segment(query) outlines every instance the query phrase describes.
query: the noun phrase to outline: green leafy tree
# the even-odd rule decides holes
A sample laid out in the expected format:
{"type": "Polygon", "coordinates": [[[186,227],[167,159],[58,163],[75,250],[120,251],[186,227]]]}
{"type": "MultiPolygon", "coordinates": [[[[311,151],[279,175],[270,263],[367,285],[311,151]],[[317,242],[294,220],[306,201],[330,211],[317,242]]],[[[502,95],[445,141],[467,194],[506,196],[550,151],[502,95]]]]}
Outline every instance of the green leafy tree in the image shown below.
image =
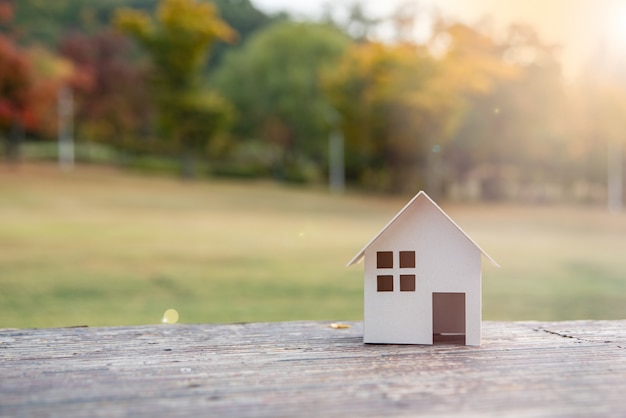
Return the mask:
{"type": "Polygon", "coordinates": [[[328,117],[331,107],[321,88],[321,75],[326,69],[334,65],[349,45],[350,39],[334,27],[310,23],[280,22],[255,33],[241,48],[228,53],[212,79],[217,89],[233,103],[241,117],[235,125],[235,134],[242,139],[258,139],[275,146],[281,150],[276,169],[279,177],[302,177],[304,160],[320,168],[326,164],[327,140],[329,129],[328,117]]]}
{"type": "Polygon", "coordinates": [[[325,87],[329,98],[342,117],[342,127],[346,143],[346,167],[348,180],[379,190],[400,192],[414,188],[420,184],[420,175],[416,171],[423,162],[425,155],[422,145],[425,126],[420,116],[427,104],[433,102],[426,87],[438,70],[436,63],[427,53],[426,49],[407,44],[392,45],[368,42],[354,45],[334,71],[328,73],[325,79],[325,87]]]}
{"type": "Polygon", "coordinates": [[[115,11],[121,7],[128,7],[145,10],[153,10],[159,0],[57,0],[53,1],[37,0],[4,0],[11,1],[15,4],[14,33],[20,44],[41,44],[51,49],[55,49],[63,37],[69,32],[76,32],[86,34],[93,34],[108,27],[115,11]]]}
{"type": "MultiPolygon", "coordinates": [[[[224,100],[203,99],[202,96],[208,94],[202,83],[202,69],[211,48],[217,41],[233,41],[237,34],[219,17],[217,8],[213,4],[198,2],[194,0],[162,0],[154,18],[142,11],[127,9],[119,10],[115,20],[116,26],[133,37],[144,47],[151,59],[152,69],[150,80],[158,113],[159,126],[164,137],[183,153],[183,175],[191,175],[194,170],[192,165],[193,155],[203,151],[211,137],[198,140],[199,130],[188,126],[198,126],[202,122],[211,124],[206,118],[215,117],[222,121],[228,120],[230,109],[224,100]]],[[[212,124],[221,127],[222,123],[212,124]]]]}
{"type": "MultiPolygon", "coordinates": [[[[259,30],[283,18],[281,15],[275,16],[269,16],[259,10],[248,0],[214,0],[214,2],[219,9],[222,17],[239,35],[238,43],[241,44],[245,43],[249,37],[259,30]]],[[[215,45],[214,50],[209,59],[209,64],[207,69],[211,71],[218,67],[225,54],[231,46],[222,42],[215,45]]]]}

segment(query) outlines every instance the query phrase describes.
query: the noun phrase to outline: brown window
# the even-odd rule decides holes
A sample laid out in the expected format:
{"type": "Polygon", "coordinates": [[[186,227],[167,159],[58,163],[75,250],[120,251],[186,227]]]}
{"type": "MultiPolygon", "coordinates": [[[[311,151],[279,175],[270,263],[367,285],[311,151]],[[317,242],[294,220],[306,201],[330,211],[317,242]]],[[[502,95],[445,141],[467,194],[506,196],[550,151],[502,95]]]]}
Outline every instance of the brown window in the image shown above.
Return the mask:
{"type": "Polygon", "coordinates": [[[415,291],[415,286],[416,288],[415,281],[415,275],[400,275],[400,291],[415,291]]]}
{"type": "Polygon", "coordinates": [[[377,291],[380,292],[393,291],[393,276],[391,275],[378,275],[377,278],[377,291]]]}
{"type": "Polygon", "coordinates": [[[389,251],[379,251],[381,252],[377,252],[377,268],[393,268],[393,252],[389,251]]]}
{"type": "Polygon", "coordinates": [[[414,268],[415,266],[415,251],[400,251],[400,268],[414,268]]]}

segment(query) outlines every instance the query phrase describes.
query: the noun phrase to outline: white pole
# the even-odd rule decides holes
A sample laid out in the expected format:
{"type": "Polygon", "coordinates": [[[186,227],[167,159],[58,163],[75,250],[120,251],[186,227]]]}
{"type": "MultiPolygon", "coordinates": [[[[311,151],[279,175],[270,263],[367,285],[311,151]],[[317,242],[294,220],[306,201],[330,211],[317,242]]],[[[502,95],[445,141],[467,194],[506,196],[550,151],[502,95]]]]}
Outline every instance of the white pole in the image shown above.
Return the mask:
{"type": "Polygon", "coordinates": [[[333,130],[329,136],[329,184],[331,192],[342,194],[345,190],[345,179],[344,156],[344,139],[342,133],[338,130],[333,130]]]}
{"type": "Polygon", "coordinates": [[[609,140],[607,150],[607,181],[608,209],[612,212],[621,212],[623,209],[623,159],[622,146],[621,142],[609,140]]]}
{"type": "Polygon", "coordinates": [[[74,157],[73,122],[73,99],[71,90],[64,85],[59,91],[58,96],[58,156],[59,166],[65,170],[71,170],[74,166],[74,157]]]}

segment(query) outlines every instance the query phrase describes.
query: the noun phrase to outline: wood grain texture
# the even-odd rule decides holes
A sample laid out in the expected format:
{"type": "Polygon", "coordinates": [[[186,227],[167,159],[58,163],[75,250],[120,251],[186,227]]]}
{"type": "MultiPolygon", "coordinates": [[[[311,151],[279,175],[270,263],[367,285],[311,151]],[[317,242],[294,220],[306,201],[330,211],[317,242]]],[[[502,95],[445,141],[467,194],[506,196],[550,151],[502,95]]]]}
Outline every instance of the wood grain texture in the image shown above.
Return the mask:
{"type": "Polygon", "coordinates": [[[332,329],[327,322],[300,322],[211,325],[165,325],[132,327],[23,330],[0,330],[0,416],[119,417],[240,416],[244,417],[469,415],[474,416],[626,416],[626,321],[573,321],[552,323],[532,322],[483,322],[483,344],[479,347],[448,345],[423,346],[367,345],[362,344],[362,323],[350,323],[349,329],[332,329]]]}

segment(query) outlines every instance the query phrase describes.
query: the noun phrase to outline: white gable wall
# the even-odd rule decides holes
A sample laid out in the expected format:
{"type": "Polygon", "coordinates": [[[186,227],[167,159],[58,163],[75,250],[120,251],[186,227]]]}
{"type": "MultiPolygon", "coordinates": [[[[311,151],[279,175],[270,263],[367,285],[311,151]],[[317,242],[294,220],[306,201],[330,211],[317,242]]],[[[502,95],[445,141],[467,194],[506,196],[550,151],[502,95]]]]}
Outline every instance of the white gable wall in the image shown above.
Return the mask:
{"type": "Polygon", "coordinates": [[[365,253],[364,314],[364,342],[369,343],[397,343],[432,344],[432,292],[466,293],[466,345],[480,345],[481,297],[481,254],[479,249],[435,207],[426,199],[418,199],[367,248],[365,253]],[[376,269],[376,251],[394,251],[394,269],[376,269]],[[416,251],[416,269],[399,269],[399,251],[416,251]],[[392,274],[394,278],[394,292],[377,292],[377,274],[392,274]],[[399,274],[416,274],[416,292],[400,292],[399,274]]]}

